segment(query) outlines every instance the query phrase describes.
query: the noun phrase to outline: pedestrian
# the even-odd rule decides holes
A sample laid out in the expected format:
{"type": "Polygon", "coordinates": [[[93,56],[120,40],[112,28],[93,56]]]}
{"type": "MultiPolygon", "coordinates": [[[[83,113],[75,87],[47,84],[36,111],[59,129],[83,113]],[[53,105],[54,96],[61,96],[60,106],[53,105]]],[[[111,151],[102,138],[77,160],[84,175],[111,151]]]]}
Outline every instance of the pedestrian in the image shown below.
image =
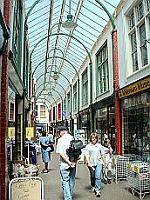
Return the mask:
{"type": "Polygon", "coordinates": [[[108,184],[107,183],[111,184],[112,174],[112,154],[113,150],[111,146],[110,141],[107,137],[104,141],[104,149],[103,164],[103,178],[104,184],[108,184]]]}
{"type": "Polygon", "coordinates": [[[48,171],[48,164],[51,159],[51,154],[50,150],[51,150],[49,137],[47,136],[46,135],[46,131],[44,131],[43,130],[42,135],[40,138],[41,151],[42,155],[42,159],[43,161],[45,166],[43,167],[45,167],[42,172],[44,173],[48,173],[49,169],[48,171]]]}
{"type": "Polygon", "coordinates": [[[75,184],[76,164],[77,160],[71,161],[70,162],[69,157],[67,154],[67,149],[69,148],[70,144],[70,143],[73,139],[73,136],[70,134],[69,133],[66,127],[65,128],[64,126],[59,128],[60,137],[58,140],[56,151],[60,156],[60,177],[61,179],[64,196],[64,200],[72,200],[73,198],[73,192],[75,184]]]}
{"type": "Polygon", "coordinates": [[[89,138],[89,142],[86,146],[86,150],[85,155],[88,168],[90,173],[90,177],[92,189],[95,193],[96,197],[100,197],[101,193],[100,194],[101,186],[101,182],[102,164],[102,160],[104,153],[104,147],[98,142],[98,138],[97,134],[93,132],[94,133],[91,133],[89,138]]]}

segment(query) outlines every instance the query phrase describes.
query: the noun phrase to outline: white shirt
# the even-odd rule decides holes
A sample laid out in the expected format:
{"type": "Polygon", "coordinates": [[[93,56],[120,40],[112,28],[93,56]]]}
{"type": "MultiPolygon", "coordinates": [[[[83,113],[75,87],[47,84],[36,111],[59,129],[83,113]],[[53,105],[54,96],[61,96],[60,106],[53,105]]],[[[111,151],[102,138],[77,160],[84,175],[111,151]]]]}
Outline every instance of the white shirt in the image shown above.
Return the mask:
{"type": "MultiPolygon", "coordinates": [[[[70,136],[72,135],[65,133],[67,134],[65,134],[58,139],[57,147],[56,149],[56,153],[63,154],[68,157],[67,153],[66,152],[66,151],[69,147],[70,145],[70,141],[73,140],[73,136],[70,136]]],[[[63,168],[68,168],[70,167],[60,156],[60,166],[63,168]]]]}
{"type": "Polygon", "coordinates": [[[99,163],[103,164],[102,163],[102,155],[104,155],[104,149],[102,145],[98,143],[94,144],[91,143],[87,144],[86,149],[86,156],[90,157],[89,158],[90,164],[93,166],[95,166],[99,163]]]}

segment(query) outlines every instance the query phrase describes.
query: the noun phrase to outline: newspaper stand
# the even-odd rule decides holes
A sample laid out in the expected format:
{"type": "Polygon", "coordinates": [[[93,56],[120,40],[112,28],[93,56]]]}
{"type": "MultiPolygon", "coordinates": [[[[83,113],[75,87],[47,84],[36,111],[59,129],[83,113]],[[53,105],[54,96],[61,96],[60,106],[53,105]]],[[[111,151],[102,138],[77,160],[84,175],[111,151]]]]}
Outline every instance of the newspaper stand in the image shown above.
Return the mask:
{"type": "Polygon", "coordinates": [[[146,194],[150,193],[150,165],[141,161],[137,162],[132,162],[128,164],[128,175],[127,180],[128,188],[130,188],[133,195],[135,195],[135,193],[139,194],[139,198],[142,200],[145,196],[146,194]]]}
{"type": "Polygon", "coordinates": [[[15,178],[10,181],[9,186],[9,200],[44,200],[44,186],[42,178],[38,177],[22,177],[20,178],[15,178]]]}
{"type": "Polygon", "coordinates": [[[127,154],[122,156],[118,155],[113,157],[112,161],[114,162],[112,162],[113,172],[114,170],[113,174],[115,182],[116,184],[118,181],[119,180],[125,180],[127,179],[128,169],[128,165],[130,161],[135,160],[136,160],[136,156],[132,154],[127,154]]]}

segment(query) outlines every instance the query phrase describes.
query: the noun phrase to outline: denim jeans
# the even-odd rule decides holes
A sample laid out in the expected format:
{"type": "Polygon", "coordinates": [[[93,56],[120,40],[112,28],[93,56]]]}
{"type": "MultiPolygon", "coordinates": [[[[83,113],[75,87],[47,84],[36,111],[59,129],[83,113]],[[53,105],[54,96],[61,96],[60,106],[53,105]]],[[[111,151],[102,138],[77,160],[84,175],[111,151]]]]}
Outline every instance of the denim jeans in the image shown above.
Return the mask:
{"type": "Polygon", "coordinates": [[[101,178],[102,168],[102,164],[98,163],[96,166],[90,167],[89,168],[90,173],[91,185],[93,187],[95,187],[95,191],[98,192],[100,191],[101,187],[101,178]]]}
{"type": "Polygon", "coordinates": [[[72,195],[73,197],[73,191],[75,183],[75,177],[76,171],[76,167],[72,168],[71,167],[67,169],[63,168],[60,168],[60,174],[62,185],[63,190],[64,194],[64,200],[71,200],[73,199],[72,195]]]}

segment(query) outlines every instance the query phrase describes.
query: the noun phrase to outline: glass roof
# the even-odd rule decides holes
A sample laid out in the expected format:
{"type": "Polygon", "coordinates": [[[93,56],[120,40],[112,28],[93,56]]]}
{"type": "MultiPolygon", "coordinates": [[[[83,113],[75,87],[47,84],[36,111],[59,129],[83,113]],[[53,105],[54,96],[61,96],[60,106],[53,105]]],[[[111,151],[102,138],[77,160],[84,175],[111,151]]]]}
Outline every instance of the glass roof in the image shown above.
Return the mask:
{"type": "MultiPolygon", "coordinates": [[[[29,40],[31,52],[32,69],[33,77],[36,78],[36,95],[38,99],[44,90],[47,99],[53,102],[57,99],[66,96],[66,90],[69,88],[71,79],[76,75],[78,75],[78,71],[87,56],[87,51],[89,52],[99,36],[103,30],[109,19],[108,15],[106,13],[100,5],[94,0],[25,0],[26,14],[31,11],[27,20],[28,28],[29,40]],[[62,27],[62,23],[66,21],[68,13],[69,14],[73,15],[73,21],[77,23],[77,25],[73,30],[69,31],[62,27]],[[34,8],[31,6],[35,4],[34,8]]],[[[107,9],[111,15],[113,13],[120,0],[99,0],[107,9]]]]}

